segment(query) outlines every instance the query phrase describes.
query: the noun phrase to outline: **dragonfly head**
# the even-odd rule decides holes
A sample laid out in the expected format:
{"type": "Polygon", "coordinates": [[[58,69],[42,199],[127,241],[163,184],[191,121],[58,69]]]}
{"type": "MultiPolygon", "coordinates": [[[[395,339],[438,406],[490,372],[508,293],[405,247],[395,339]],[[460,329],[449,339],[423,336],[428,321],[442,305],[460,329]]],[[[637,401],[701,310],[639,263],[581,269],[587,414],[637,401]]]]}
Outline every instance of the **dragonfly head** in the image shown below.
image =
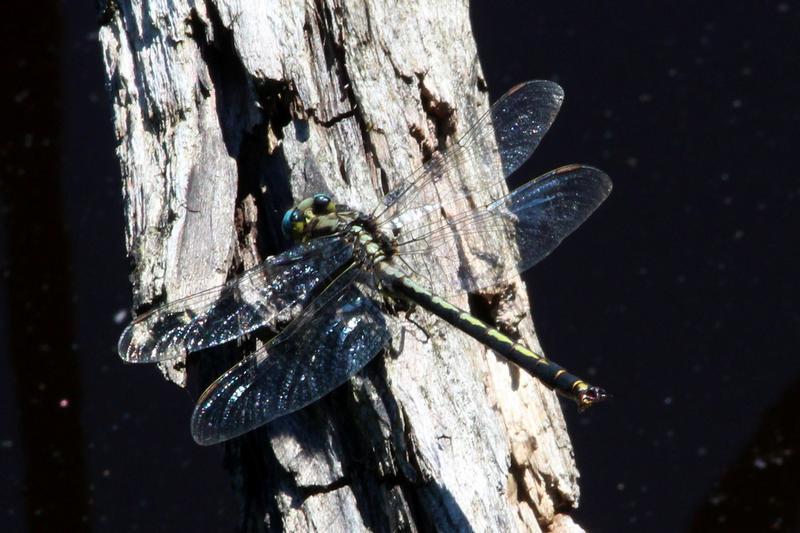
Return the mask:
{"type": "Polygon", "coordinates": [[[285,237],[299,242],[307,233],[309,226],[316,225],[311,222],[326,215],[328,215],[336,213],[336,205],[329,195],[320,193],[305,199],[298,204],[293,208],[286,211],[282,220],[281,229],[285,237]]]}

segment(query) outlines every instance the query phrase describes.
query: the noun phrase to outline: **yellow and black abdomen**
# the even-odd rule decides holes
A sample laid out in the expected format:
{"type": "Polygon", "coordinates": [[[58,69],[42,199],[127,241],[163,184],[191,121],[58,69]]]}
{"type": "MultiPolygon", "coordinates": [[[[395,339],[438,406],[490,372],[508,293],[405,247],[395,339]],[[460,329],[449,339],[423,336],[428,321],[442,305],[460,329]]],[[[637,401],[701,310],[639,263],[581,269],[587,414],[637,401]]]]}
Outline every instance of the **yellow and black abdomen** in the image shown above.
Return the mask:
{"type": "Polygon", "coordinates": [[[386,286],[439,317],[469,335],[529,373],[560,394],[577,402],[580,407],[587,407],[608,397],[603,390],[588,384],[559,365],[538,354],[467,312],[453,305],[422,287],[412,280],[399,270],[385,263],[380,265],[380,274],[386,286]]]}

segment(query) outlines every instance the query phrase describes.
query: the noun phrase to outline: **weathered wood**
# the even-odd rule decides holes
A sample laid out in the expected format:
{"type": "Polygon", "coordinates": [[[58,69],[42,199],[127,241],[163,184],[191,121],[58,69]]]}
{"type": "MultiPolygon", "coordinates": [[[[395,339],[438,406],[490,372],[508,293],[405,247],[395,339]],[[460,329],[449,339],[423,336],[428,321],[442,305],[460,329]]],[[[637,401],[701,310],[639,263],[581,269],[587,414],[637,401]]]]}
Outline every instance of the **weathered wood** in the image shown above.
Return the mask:
{"type": "MultiPolygon", "coordinates": [[[[280,214],[293,200],[324,189],[352,207],[367,208],[489,108],[465,0],[388,1],[188,0],[115,0],[106,6],[100,35],[113,106],[127,217],[126,242],[133,261],[134,308],[138,310],[220,284],[239,268],[251,266],[281,245],[276,229],[280,214]]],[[[556,396],[469,338],[418,312],[426,334],[402,320],[392,320],[393,346],[353,380],[323,400],[228,445],[231,468],[243,496],[246,528],[324,531],[393,530],[572,531],[575,525],[564,515],[578,501],[577,472],[556,396]]],[[[536,345],[524,288],[517,278],[485,295],[501,325],[536,345]]],[[[485,176],[485,167],[464,168],[465,184],[476,187],[485,176]]],[[[181,362],[166,369],[172,380],[186,384],[181,362]]],[[[466,294],[454,303],[467,307],[466,294]]]]}

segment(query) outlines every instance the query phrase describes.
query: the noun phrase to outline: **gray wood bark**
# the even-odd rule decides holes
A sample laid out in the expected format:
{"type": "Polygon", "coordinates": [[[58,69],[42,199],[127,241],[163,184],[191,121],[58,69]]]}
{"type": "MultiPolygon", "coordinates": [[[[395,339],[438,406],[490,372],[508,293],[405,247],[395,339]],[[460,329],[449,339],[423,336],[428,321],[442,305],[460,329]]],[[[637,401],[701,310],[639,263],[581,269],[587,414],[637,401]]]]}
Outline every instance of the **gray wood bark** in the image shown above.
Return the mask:
{"type": "MultiPolygon", "coordinates": [[[[350,206],[367,208],[489,107],[465,0],[360,0],[110,0],[103,10],[100,36],[112,102],[126,206],[126,240],[133,266],[134,310],[215,286],[279,249],[279,215],[295,200],[323,189],[350,206]]],[[[566,513],[578,502],[577,470],[556,396],[470,339],[420,312],[415,315],[429,337],[400,319],[392,320],[393,346],[346,385],[314,405],[228,444],[228,463],[242,500],[243,530],[328,531],[395,530],[580,531],[566,513]]],[[[500,323],[537,347],[524,288],[517,278],[485,295],[500,323]]],[[[207,380],[230,362],[225,353],[211,352],[189,367],[207,380]]],[[[170,380],[186,385],[185,365],[181,362],[164,369],[170,380]]],[[[479,184],[478,169],[465,168],[465,174],[479,184]]],[[[469,307],[465,294],[453,303],[469,307]]]]}

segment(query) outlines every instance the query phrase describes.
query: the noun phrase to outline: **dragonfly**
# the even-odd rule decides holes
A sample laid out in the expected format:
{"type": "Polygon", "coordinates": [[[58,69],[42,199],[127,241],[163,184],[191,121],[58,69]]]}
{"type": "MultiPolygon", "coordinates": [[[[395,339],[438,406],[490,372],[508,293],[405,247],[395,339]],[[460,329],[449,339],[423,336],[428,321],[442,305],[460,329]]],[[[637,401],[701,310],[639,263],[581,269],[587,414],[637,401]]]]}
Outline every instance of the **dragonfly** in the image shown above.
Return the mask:
{"type": "Polygon", "coordinates": [[[438,153],[389,192],[369,213],[336,203],[329,194],[319,193],[305,199],[284,213],[281,229],[294,245],[218,287],[169,303],[138,316],[122,333],[117,348],[124,362],[151,363],[167,361],[234,340],[260,328],[279,329],[279,333],[216,379],[199,398],[192,416],[191,431],[196,442],[206,446],[231,439],[313,403],[348,380],[391,343],[386,318],[393,310],[423,308],[492,350],[584,409],[609,397],[607,393],[445,299],[448,295],[485,290],[532,266],[549,254],[603,202],[613,187],[606,173],[590,166],[570,165],[554,169],[508,193],[504,180],[529,158],[555,119],[563,99],[562,87],[550,81],[531,81],[513,87],[447,149],[438,153]],[[480,187],[468,187],[463,180],[465,167],[494,169],[498,176],[480,187]]]}

